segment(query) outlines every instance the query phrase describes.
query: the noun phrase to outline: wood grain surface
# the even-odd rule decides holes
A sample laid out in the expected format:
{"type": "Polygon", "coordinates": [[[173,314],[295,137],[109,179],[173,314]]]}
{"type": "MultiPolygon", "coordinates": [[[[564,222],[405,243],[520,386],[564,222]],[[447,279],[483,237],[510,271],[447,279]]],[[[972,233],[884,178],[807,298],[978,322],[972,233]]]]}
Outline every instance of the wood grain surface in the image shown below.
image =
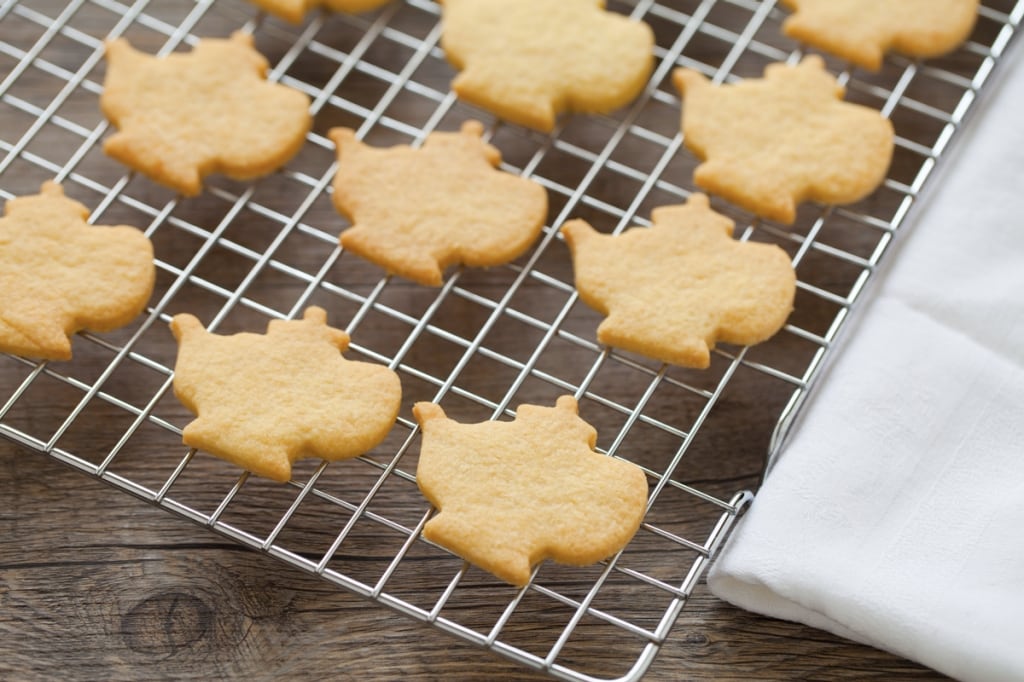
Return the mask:
{"type": "MultiPolygon", "coordinates": [[[[415,51],[437,23],[437,6],[425,1],[395,2],[365,18],[315,17],[299,27],[263,20],[243,0],[134,2],[0,2],[0,78],[15,74],[0,99],[0,190],[10,196],[35,192],[42,181],[61,176],[68,195],[98,210],[94,222],[135,224],[149,231],[159,262],[157,285],[149,312],[124,331],[74,341],[75,360],[44,368],[0,353],[0,423],[155,492],[187,456],[177,432],[191,417],[168,391],[176,349],[165,324],[171,315],[188,311],[223,333],[264,328],[267,321],[317,303],[353,335],[353,357],[395,364],[403,381],[402,423],[367,459],[330,465],[316,483],[325,496],[305,498],[276,540],[297,558],[321,558],[363,500],[371,514],[359,517],[327,566],[372,586],[383,577],[406,536],[372,516],[412,529],[429,510],[412,481],[418,445],[405,448],[412,402],[438,397],[455,419],[480,420],[524,402],[547,404],[583,385],[582,415],[599,429],[598,446],[624,453],[670,483],[648,514],[649,523],[701,545],[722,511],[700,495],[723,499],[758,486],[773,427],[798,378],[820,347],[805,337],[826,334],[886,232],[857,215],[893,218],[924,162],[920,151],[944,133],[943,123],[913,107],[894,106],[889,114],[903,139],[890,172],[891,183],[844,214],[806,206],[791,229],[761,224],[717,201],[751,239],[776,243],[793,256],[811,241],[797,268],[802,288],[789,324],[807,334],[784,333],[737,360],[738,348],[723,348],[706,372],[660,368],[637,357],[603,351],[591,341],[600,316],[572,299],[572,261],[553,227],[568,217],[585,218],[603,231],[685,197],[696,160],[682,151],[664,160],[658,143],[678,134],[679,103],[666,78],[633,122],[648,133],[615,138],[621,118],[567,117],[556,145],[546,136],[503,125],[446,95],[452,73],[439,50],[415,51]],[[143,177],[129,175],[99,150],[106,131],[97,103],[103,75],[101,39],[136,8],[146,16],[120,27],[139,49],[153,51],[185,35],[223,35],[245,25],[281,79],[305,88],[317,104],[313,137],[287,171],[249,184],[214,178],[202,197],[181,201],[143,177]],[[337,233],[345,226],[316,182],[329,176],[335,153],[323,136],[333,126],[360,128],[372,145],[408,143],[425,124],[452,131],[468,118],[481,118],[509,165],[544,179],[552,202],[548,229],[537,247],[510,267],[448,273],[452,286],[438,291],[382,276],[378,269],[336,249],[337,233]],[[75,30],[46,32],[59,15],[75,30]],[[374,487],[390,462],[399,471],[374,487]],[[663,182],[644,185],[644,173],[658,173],[663,182]],[[116,354],[129,341],[134,355],[116,354]],[[417,86],[391,87],[412,77],[417,86]]],[[[527,669],[238,544],[7,440],[0,440],[0,680],[272,679],[543,679],[527,669]]],[[[647,675],[654,679],[943,679],[912,662],[803,626],[760,617],[719,602],[699,583],[647,675]]],[[[779,32],[783,11],[759,12],[760,3],[666,0],[650,15],[662,56],[686,34],[685,64],[729,65],[733,74],[750,77],[797,48],[779,32]],[[709,29],[687,33],[685,17],[703,11],[709,29]],[[744,28],[755,47],[733,54],[744,28]]],[[[970,83],[933,78],[896,60],[877,75],[855,73],[848,98],[878,108],[894,89],[948,112],[970,83]]],[[[461,568],[461,561],[417,541],[386,584],[388,592],[429,610],[461,568]]],[[[225,507],[221,520],[262,540],[295,500],[296,489],[251,477],[225,507]]],[[[169,497],[209,516],[239,482],[236,468],[199,452],[175,480],[169,497]]],[[[548,651],[572,612],[563,604],[531,591],[501,633],[502,640],[528,651],[548,651]]],[[[624,675],[639,649],[622,631],[585,622],[565,657],[587,669],[624,675]]],[[[699,558],[692,549],[645,531],[628,548],[619,565],[676,586],[699,558]]],[[[515,593],[470,569],[443,613],[486,633],[515,593]]],[[[600,609],[653,630],[664,610],[665,593],[618,572],[599,593],[600,609]]],[[[600,570],[543,566],[539,583],[574,600],[585,594],[600,570]]],[[[979,49],[932,62],[938,68],[970,76],[980,63],[979,49]]],[[[978,45],[991,44],[1000,27],[989,18],[975,32],[978,45]]],[[[316,472],[315,461],[294,468],[300,484],[316,472]]],[[[613,10],[628,11],[635,3],[610,3],[613,10]]]]}
{"type": "MultiPolygon", "coordinates": [[[[0,441],[0,678],[11,680],[107,680],[236,678],[364,680],[413,679],[548,679],[341,590],[228,541],[34,453],[0,441]]],[[[740,611],[715,599],[702,587],[693,597],[645,679],[653,680],[707,679],[722,680],[944,679],[936,673],[881,651],[852,643],[821,631],[740,611]]],[[[602,654],[615,657],[614,647],[602,654]]]]}

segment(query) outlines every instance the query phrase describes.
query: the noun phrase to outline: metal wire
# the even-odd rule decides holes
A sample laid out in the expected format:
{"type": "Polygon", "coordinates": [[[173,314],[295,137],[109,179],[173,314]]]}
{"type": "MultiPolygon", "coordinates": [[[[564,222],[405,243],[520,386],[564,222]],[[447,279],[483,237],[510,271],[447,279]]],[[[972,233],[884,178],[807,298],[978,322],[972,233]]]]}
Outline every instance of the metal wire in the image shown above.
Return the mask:
{"type": "Polygon", "coordinates": [[[563,679],[639,678],[649,666],[751,493],[714,486],[687,466],[715,415],[731,406],[727,393],[772,385],[778,400],[773,452],[809,392],[854,306],[989,78],[1024,15],[1024,2],[984,1],[975,35],[953,58],[921,63],[891,56],[880,74],[865,74],[828,59],[850,98],[875,107],[896,123],[896,162],[875,198],[847,207],[807,206],[792,229],[757,220],[722,203],[715,206],[737,220],[739,239],[777,243],[789,252],[799,275],[797,313],[766,348],[718,348],[708,372],[681,371],[599,346],[593,339],[594,317],[578,301],[557,229],[566,219],[584,216],[608,233],[645,223],[652,207],[687,198],[694,160],[681,145],[678,97],[667,81],[673,67],[690,66],[719,83],[757,75],[769,61],[798,61],[804,51],[778,31],[785,13],[769,0],[640,0],[609,3],[609,8],[649,22],[657,34],[656,69],[640,98],[614,116],[564,117],[550,136],[505,125],[456,99],[447,87],[452,74],[439,47],[440,7],[430,0],[399,0],[364,16],[320,14],[295,27],[258,14],[243,0],[74,0],[59,8],[53,2],[1,0],[0,13],[0,197],[33,193],[44,179],[56,179],[93,209],[90,221],[140,225],[156,246],[159,287],[146,314],[122,333],[79,335],[72,363],[40,363],[0,354],[0,434],[185,518],[369,599],[524,664],[563,679]],[[468,418],[506,418],[518,402],[544,402],[571,392],[601,433],[600,450],[640,464],[652,482],[648,515],[636,540],[620,555],[587,570],[541,565],[528,587],[515,592],[420,538],[431,511],[415,490],[416,425],[403,416],[385,445],[354,463],[297,465],[292,483],[275,487],[180,445],[181,426],[190,418],[170,395],[174,346],[164,326],[176,312],[197,312],[211,330],[261,329],[266,320],[295,317],[309,304],[323,304],[353,338],[352,354],[386,364],[402,376],[406,403],[431,399],[468,418]],[[370,142],[420,144],[435,129],[451,129],[469,117],[489,122],[488,137],[504,154],[503,169],[539,181],[552,197],[550,220],[536,246],[517,263],[485,273],[456,270],[437,291],[418,288],[380,274],[336,246],[343,222],[326,203],[336,165],[326,128],[346,124],[370,142]],[[269,78],[309,94],[317,122],[300,157],[270,178],[247,184],[212,178],[202,200],[182,200],[117,166],[99,150],[109,127],[99,114],[104,40],[123,35],[149,51],[163,54],[236,29],[252,32],[272,65],[269,78]],[[626,652],[618,669],[591,669],[586,647],[612,640],[626,652]],[[550,631],[545,647],[520,643],[519,631],[550,631]],[[437,577],[414,592],[406,587],[412,573],[437,577]]]}

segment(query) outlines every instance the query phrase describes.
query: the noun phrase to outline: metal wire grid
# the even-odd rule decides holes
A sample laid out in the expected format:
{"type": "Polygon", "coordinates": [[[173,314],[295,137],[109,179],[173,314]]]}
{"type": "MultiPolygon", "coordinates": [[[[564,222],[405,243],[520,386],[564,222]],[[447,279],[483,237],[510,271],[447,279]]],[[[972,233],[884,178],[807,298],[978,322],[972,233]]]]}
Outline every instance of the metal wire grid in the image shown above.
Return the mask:
{"type": "Polygon", "coordinates": [[[739,490],[701,477],[719,454],[700,434],[719,432],[716,422],[771,394],[776,447],[817,374],[848,314],[1006,47],[1024,12],[1024,2],[986,1],[972,40],[951,59],[919,64],[893,57],[879,75],[860,74],[830,60],[852,99],[878,108],[897,125],[897,151],[890,177],[873,197],[849,208],[807,206],[792,229],[758,221],[724,204],[715,206],[738,220],[740,238],[778,243],[791,254],[799,276],[796,312],[776,340],[752,349],[720,348],[706,373],[665,367],[594,344],[595,315],[579,305],[557,229],[569,217],[584,217],[606,232],[645,223],[652,207],[685,199],[693,165],[678,135],[679,98],[666,82],[674,66],[697,68],[719,82],[758,75],[768,61],[798,61],[802,51],[777,31],[784,14],[771,2],[740,0],[610,3],[610,8],[649,22],[657,33],[656,72],[638,102],[612,117],[567,117],[550,137],[503,125],[456,100],[447,87],[452,74],[438,48],[440,7],[426,0],[399,1],[364,16],[321,15],[296,28],[258,15],[241,0],[0,2],[0,151],[0,192],[6,199],[35,191],[43,180],[55,178],[93,210],[91,221],[143,226],[157,249],[158,286],[146,315],[125,331],[105,335],[81,334],[72,363],[38,363],[0,355],[0,433],[112,485],[370,599],[527,665],[565,679],[643,675],[737,515],[748,501],[761,461],[739,490]],[[642,465],[652,483],[648,515],[640,534],[620,556],[588,569],[541,565],[528,588],[515,592],[419,538],[431,511],[415,492],[416,427],[406,416],[414,400],[439,400],[450,414],[465,421],[510,416],[519,402],[551,403],[562,392],[577,395],[583,416],[599,428],[599,449],[642,465]],[[351,354],[387,364],[402,376],[405,400],[399,424],[383,446],[354,463],[299,463],[290,486],[271,485],[180,445],[180,430],[189,417],[169,394],[175,346],[164,326],[175,312],[195,312],[215,331],[260,330],[268,319],[294,317],[310,304],[321,304],[353,337],[351,354]],[[455,271],[440,290],[422,289],[385,276],[336,248],[342,223],[327,201],[335,166],[327,128],[347,124],[371,144],[420,143],[434,129],[452,129],[468,117],[490,122],[489,138],[505,155],[503,168],[543,183],[552,199],[550,222],[535,249],[511,266],[485,272],[455,271]],[[98,147],[108,129],[98,112],[104,38],[126,35],[140,48],[163,53],[242,27],[273,64],[270,77],[310,94],[317,122],[301,155],[282,172],[255,184],[213,179],[203,198],[183,201],[105,159],[98,147]],[[621,667],[592,669],[587,653],[610,645],[623,652],[621,667]]]}

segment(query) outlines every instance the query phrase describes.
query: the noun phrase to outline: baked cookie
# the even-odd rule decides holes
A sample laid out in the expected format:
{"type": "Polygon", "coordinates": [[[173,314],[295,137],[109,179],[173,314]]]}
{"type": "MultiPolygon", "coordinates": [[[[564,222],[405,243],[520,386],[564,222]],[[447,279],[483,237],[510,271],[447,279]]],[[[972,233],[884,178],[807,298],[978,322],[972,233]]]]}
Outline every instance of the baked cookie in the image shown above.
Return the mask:
{"type": "Polygon", "coordinates": [[[170,327],[179,345],[173,384],[176,397],[198,417],[183,430],[183,444],[209,452],[265,478],[284,482],[290,480],[292,463],[299,458],[316,457],[331,461],[353,458],[372,449],[382,441],[397,418],[401,396],[399,376],[385,366],[344,359],[340,353],[348,348],[349,338],[346,332],[327,326],[325,310],[310,306],[301,320],[271,320],[266,334],[242,333],[226,336],[208,333],[198,319],[186,313],[174,316],[170,327]]]}
{"type": "Polygon", "coordinates": [[[812,54],[795,67],[779,63],[767,66],[764,79],[747,79],[731,85],[713,86],[701,73],[688,69],[676,69],[673,81],[684,97],[682,124],[685,145],[703,161],[694,173],[694,183],[762,217],[788,224],[794,222],[797,203],[810,200],[828,204],[852,203],[867,196],[884,180],[893,153],[894,134],[891,122],[873,109],[841,101],[845,90],[825,69],[822,58],[812,54]]]}
{"type": "Polygon", "coordinates": [[[881,66],[884,54],[891,50],[912,57],[935,57],[951,51],[967,39],[973,29],[979,4],[978,0],[832,0],[781,0],[783,4],[796,11],[783,22],[782,30],[787,36],[840,57],[871,71],[877,71],[881,66]]]}
{"type": "Polygon", "coordinates": [[[461,98],[492,112],[501,118],[545,132],[553,129],[558,112],[604,113],[619,108],[636,98],[646,83],[653,67],[653,31],[645,24],[604,10],[604,0],[444,0],[441,44],[450,63],[462,72],[453,80],[452,89],[461,98]]]}
{"type": "Polygon", "coordinates": [[[440,511],[424,526],[423,536],[511,584],[521,586],[529,582],[532,566],[546,558],[572,565],[589,564],[611,556],[623,548],[638,529],[645,512],[648,491],[645,475],[638,466],[594,452],[596,430],[577,416],[577,404],[573,396],[560,396],[554,408],[520,405],[514,421],[461,424],[446,417],[440,405],[418,402],[412,410],[422,429],[423,439],[416,481],[424,495],[440,511]]]}
{"type": "Polygon", "coordinates": [[[65,197],[61,185],[46,181],[38,194],[7,201],[4,218],[0,218],[0,350],[36,359],[66,360],[71,358],[71,335],[81,330],[104,332],[126,325],[142,312],[151,295],[155,279],[152,244],[140,230],[126,226],[92,226],[86,223],[89,213],[84,205],[65,197]]]}
{"type": "Polygon", "coordinates": [[[710,208],[707,196],[694,193],[685,204],[654,209],[651,228],[635,227],[615,236],[600,234],[583,220],[572,220],[561,228],[572,253],[577,291],[584,302],[608,317],[598,326],[598,340],[604,344],[625,349],[671,364],[704,369],[710,364],[709,352],[718,341],[743,345],[756,344],[769,338],[781,328],[793,307],[796,277],[790,260],[779,246],[732,240],[733,222],[710,208]]]}
{"type": "Polygon", "coordinates": [[[111,157],[188,197],[200,193],[204,176],[217,172],[242,181],[267,174],[285,164],[298,152],[311,125],[308,98],[303,93],[265,79],[269,63],[254,49],[252,36],[237,31],[230,39],[201,39],[191,53],[176,53],[157,58],[134,50],[124,38],[107,43],[108,70],[100,102],[104,115],[120,130],[105,141],[103,149],[111,157]]]}
{"type": "Polygon", "coordinates": [[[303,19],[307,12],[315,8],[323,8],[331,11],[349,13],[357,13],[366,12],[386,4],[389,0],[250,0],[250,2],[263,10],[292,23],[300,23],[303,19]]]}
{"type": "Polygon", "coordinates": [[[433,132],[418,150],[405,145],[382,149],[369,147],[356,139],[354,131],[343,128],[332,129],[327,135],[336,143],[339,163],[334,183],[333,201],[338,211],[347,217],[353,226],[341,233],[340,242],[344,248],[396,274],[428,286],[440,286],[445,268],[459,262],[475,268],[505,264],[525,252],[541,233],[547,214],[547,194],[541,184],[497,169],[501,152],[482,140],[483,125],[469,120],[458,133],[433,132]]]}

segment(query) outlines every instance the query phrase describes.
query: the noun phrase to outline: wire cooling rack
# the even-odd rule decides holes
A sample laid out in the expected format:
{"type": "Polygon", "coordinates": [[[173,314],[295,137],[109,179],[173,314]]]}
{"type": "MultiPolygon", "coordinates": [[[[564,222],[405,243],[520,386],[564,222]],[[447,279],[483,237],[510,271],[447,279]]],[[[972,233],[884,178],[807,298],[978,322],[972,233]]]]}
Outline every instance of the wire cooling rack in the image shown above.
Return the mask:
{"type": "Polygon", "coordinates": [[[0,434],[286,563],[535,669],[566,679],[637,678],[647,669],[756,484],[765,459],[748,457],[744,477],[720,475],[739,442],[760,453],[776,449],[854,304],[961,125],[1020,22],[1024,2],[985,0],[971,41],[949,57],[919,63],[892,56],[878,74],[865,73],[829,58],[827,63],[848,89],[848,99],[876,108],[894,121],[898,143],[888,179],[870,198],[849,207],[805,206],[791,228],[757,220],[721,202],[715,206],[737,220],[739,238],[778,244],[791,255],[799,280],[795,312],[772,341],[752,348],[720,347],[707,371],[665,367],[594,343],[598,316],[577,301],[568,253],[556,230],[567,219],[580,216],[606,232],[646,223],[652,208],[686,199],[696,161],[680,144],[680,99],[668,81],[674,66],[691,66],[719,82],[760,75],[766,63],[799,60],[802,49],[779,32],[785,13],[773,3],[750,0],[611,1],[608,8],[648,22],[657,35],[656,69],[642,97],[613,116],[566,116],[550,136],[511,126],[456,100],[447,87],[453,75],[438,46],[440,6],[426,0],[397,1],[364,16],[312,15],[299,27],[261,16],[243,0],[74,0],[62,2],[0,0],[0,193],[5,199],[37,191],[43,180],[56,179],[103,224],[127,223],[143,228],[154,243],[159,280],[148,311],[127,329],[104,335],[80,334],[70,363],[41,363],[0,354],[0,434]],[[592,567],[568,568],[545,562],[522,591],[506,586],[419,537],[431,511],[414,486],[418,439],[409,408],[417,400],[435,400],[462,422],[509,417],[520,402],[549,404],[566,392],[578,396],[582,416],[598,428],[600,450],[633,461],[646,470],[652,491],[644,526],[620,556],[592,567]],[[272,484],[180,444],[180,430],[190,417],[170,394],[175,345],[165,325],[174,314],[191,311],[217,332],[262,331],[269,319],[295,316],[314,303],[354,338],[349,357],[386,363],[402,377],[404,397],[399,423],[381,447],[351,463],[299,462],[290,485],[272,484]],[[488,138],[504,155],[503,169],[533,178],[547,188],[552,209],[542,237],[530,252],[508,267],[451,272],[439,290],[410,285],[338,249],[337,235],[345,225],[329,203],[335,156],[325,131],[344,124],[372,145],[418,144],[434,129],[453,130],[470,117],[488,123],[488,138]],[[203,197],[183,200],[103,156],[100,142],[111,132],[99,112],[105,38],[124,35],[145,51],[167,53],[239,29],[250,31],[272,66],[270,77],[310,95],[316,123],[301,154],[281,172],[251,184],[212,178],[203,197]],[[622,653],[615,667],[589,653],[610,648],[622,653]]]}

